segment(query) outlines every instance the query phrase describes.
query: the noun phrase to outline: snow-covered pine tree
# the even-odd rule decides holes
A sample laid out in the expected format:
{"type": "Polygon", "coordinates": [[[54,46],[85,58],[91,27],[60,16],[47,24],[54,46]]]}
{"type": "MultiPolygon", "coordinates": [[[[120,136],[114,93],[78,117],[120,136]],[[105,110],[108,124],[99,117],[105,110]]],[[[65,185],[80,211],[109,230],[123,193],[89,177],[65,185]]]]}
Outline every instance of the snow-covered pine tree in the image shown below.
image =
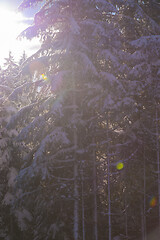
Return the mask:
{"type": "MultiPolygon", "coordinates": [[[[151,220],[146,208],[147,207],[149,208],[147,201],[149,202],[149,196],[154,195],[151,189],[153,187],[154,190],[155,182],[151,188],[151,185],[154,181],[152,177],[152,172],[155,168],[153,159],[157,158],[155,149],[157,149],[155,141],[157,142],[153,135],[156,131],[156,125],[152,123],[155,118],[155,108],[159,100],[159,86],[158,82],[159,56],[159,38],[160,28],[158,24],[143,10],[145,1],[142,3],[141,7],[134,1],[130,1],[128,4],[128,8],[124,7],[120,8],[120,12],[128,16],[124,17],[131,23],[132,28],[128,30],[125,26],[125,22],[120,21],[120,25],[123,26],[125,38],[131,42],[128,46],[128,50],[131,54],[130,63],[131,70],[128,76],[130,80],[130,88],[134,90],[131,92],[134,102],[134,111],[131,112],[130,117],[130,128],[134,134],[135,146],[138,146],[137,151],[133,158],[133,163],[129,165],[132,172],[128,170],[126,181],[126,183],[129,182],[130,177],[137,179],[137,183],[133,188],[129,186],[129,191],[131,195],[133,194],[135,200],[137,197],[137,202],[141,203],[143,210],[143,215],[144,219],[142,229],[146,229],[145,223],[147,219],[147,223],[151,220]],[[143,151],[145,147],[145,160],[143,151]],[[145,171],[145,175],[141,172],[145,171]],[[147,179],[143,179],[144,175],[147,179]],[[152,142],[153,137],[155,142],[152,142]]],[[[137,214],[133,214],[135,221],[138,222],[141,216],[137,216],[137,214]]],[[[158,216],[155,213],[155,222],[158,216]]],[[[132,205],[134,210],[137,207],[132,205]]],[[[133,145],[130,149],[134,150],[133,145]]],[[[141,212],[137,209],[136,213],[141,212]]]]}
{"type": "Polygon", "coordinates": [[[16,197],[14,189],[16,182],[15,180],[19,169],[19,161],[18,146],[12,142],[17,133],[16,129],[13,129],[10,131],[6,129],[6,126],[9,121],[11,116],[17,111],[15,106],[3,102],[5,97],[7,96],[8,92],[7,85],[6,87],[7,90],[5,94],[4,91],[1,91],[1,94],[3,94],[2,100],[0,104],[0,127],[1,125],[0,132],[0,199],[1,203],[0,210],[1,214],[0,219],[0,238],[5,240],[10,239],[16,239],[19,233],[20,233],[18,227],[14,214],[14,201],[16,197]]]}
{"type": "MultiPolygon", "coordinates": [[[[133,195],[139,201],[137,184],[134,192],[133,183],[136,177],[138,182],[140,170],[136,170],[140,162],[140,150],[137,155],[137,150],[142,134],[139,125],[139,103],[142,111],[145,105],[142,99],[143,88],[146,84],[146,69],[136,62],[142,56],[137,54],[134,47],[138,47],[138,38],[153,34],[158,31],[159,27],[140,7],[136,1],[102,1],[98,0],[78,1],[61,0],[57,1],[45,1],[43,7],[35,16],[35,23],[21,34],[29,38],[39,35],[42,41],[41,48],[32,60],[42,57],[47,57],[48,71],[41,79],[20,87],[10,96],[10,101],[19,101],[17,97],[21,98],[21,94],[28,91],[29,87],[34,85],[30,97],[26,99],[27,107],[20,106],[20,110],[11,120],[7,127],[13,128],[18,127],[20,131],[17,141],[25,143],[27,153],[24,158],[19,175],[17,188],[22,192],[19,198],[19,220],[27,209],[31,222],[27,224],[21,221],[25,239],[59,239],[72,238],[76,240],[82,236],[84,231],[81,231],[81,212],[80,205],[84,209],[86,224],[85,230],[86,239],[96,239],[95,208],[95,204],[90,209],[90,202],[95,203],[96,197],[98,209],[103,209],[104,219],[98,210],[99,232],[99,239],[107,238],[108,232],[111,239],[111,228],[107,229],[108,221],[112,227],[112,235],[123,233],[125,226],[113,227],[117,219],[114,213],[124,216],[122,211],[123,205],[122,201],[125,191],[127,202],[125,207],[133,218],[128,221],[129,226],[128,230],[129,235],[134,233],[131,229],[138,229],[140,217],[139,212],[139,205],[133,202],[133,195]],[[94,168],[93,151],[96,155],[95,158],[99,175],[98,179],[97,193],[93,195],[95,191],[95,181],[92,177],[94,173],[89,170],[94,168]],[[123,179],[123,170],[115,175],[116,163],[122,159],[129,177],[123,179]],[[80,167],[82,160],[84,165],[83,178],[83,191],[85,199],[80,197],[81,187],[80,167]],[[111,199],[108,199],[107,188],[111,190],[111,199]],[[107,129],[108,139],[106,133],[106,114],[108,123],[107,129]],[[136,74],[139,66],[142,74],[136,74]],[[138,224],[132,223],[135,218],[138,224]],[[110,151],[106,151],[108,143],[110,151]],[[145,83],[141,84],[142,77],[145,83]],[[108,169],[110,176],[106,174],[108,169]],[[111,211],[113,214],[111,222],[111,211]],[[95,137],[95,144],[92,143],[95,137]],[[86,197],[85,193],[89,193],[86,197]]],[[[30,7],[42,1],[24,0],[20,8],[30,7]]]]}
{"type": "Polygon", "coordinates": [[[142,1],[143,0],[139,1],[139,3],[142,8],[147,14],[148,15],[155,21],[159,24],[160,24],[160,18],[159,20],[160,10],[160,5],[159,0],[151,0],[147,1],[147,0],[142,1]]]}
{"type": "Polygon", "coordinates": [[[19,65],[21,65],[27,60],[27,56],[25,50],[19,60],[19,65]]]}
{"type": "Polygon", "coordinates": [[[15,83],[14,78],[14,76],[16,76],[19,70],[18,65],[15,61],[11,51],[9,51],[9,53],[8,57],[3,60],[5,60],[3,70],[3,75],[2,82],[3,80],[3,85],[8,85],[6,86],[11,87],[13,88],[15,83]],[[9,78],[12,78],[12,82],[11,80],[9,84],[9,78]]]}
{"type": "Polygon", "coordinates": [[[14,143],[13,138],[17,135],[17,131],[13,128],[11,131],[7,130],[6,126],[8,123],[12,115],[13,115],[17,112],[17,108],[15,104],[9,101],[8,99],[10,95],[13,91],[15,87],[14,77],[18,70],[18,66],[15,62],[11,52],[9,52],[9,57],[5,59],[5,63],[3,68],[1,68],[0,87],[0,177],[1,187],[0,191],[1,205],[1,213],[0,230],[1,228],[0,235],[0,239],[13,239],[17,237],[20,232],[19,231],[17,223],[14,214],[14,200],[16,199],[16,195],[14,189],[16,181],[15,181],[19,168],[19,160],[20,158],[18,145],[14,143]]]}
{"type": "MultiPolygon", "coordinates": [[[[159,58],[160,54],[159,50],[160,42],[159,35],[153,35],[151,36],[145,36],[137,40],[137,42],[133,41],[132,43],[136,47],[135,56],[139,52],[143,61],[144,66],[147,70],[145,71],[143,79],[144,79],[144,84],[141,93],[139,93],[138,102],[139,100],[139,111],[141,114],[140,119],[144,137],[144,142],[147,146],[147,156],[149,156],[149,163],[151,171],[150,175],[156,172],[157,176],[157,183],[159,182],[159,142],[157,136],[159,136],[159,122],[158,118],[159,110],[159,101],[160,95],[159,76],[158,72],[160,67],[159,58]],[[157,171],[155,168],[155,159],[157,159],[157,171]],[[141,47],[138,46],[141,45],[141,47]]],[[[153,192],[152,192],[151,188],[155,189],[154,188],[155,184],[154,178],[152,181],[153,187],[149,186],[151,192],[147,191],[150,197],[153,195],[157,196],[157,199],[159,199],[159,193],[153,192]]],[[[140,76],[140,72],[142,73],[141,66],[136,73],[140,76]]],[[[159,218],[155,213],[152,222],[156,221],[157,217],[159,218]]],[[[159,184],[157,184],[157,188],[159,192],[159,184]]],[[[150,214],[152,215],[152,211],[150,214]]]]}
{"type": "Polygon", "coordinates": [[[30,217],[29,212],[23,208],[21,211],[15,211],[16,199],[19,193],[15,191],[16,177],[17,174],[21,165],[20,160],[22,158],[22,154],[27,150],[23,147],[23,143],[19,145],[14,140],[18,132],[13,126],[11,130],[7,129],[7,125],[10,120],[11,116],[15,114],[24,104],[28,104],[36,98],[36,93],[34,90],[34,98],[31,93],[33,89],[37,83],[28,83],[28,78],[23,86],[18,86],[23,83],[23,79],[14,77],[18,73],[19,65],[15,64],[11,53],[9,53],[9,58],[5,59],[6,61],[5,67],[1,69],[0,92],[1,99],[0,100],[0,109],[1,113],[0,115],[1,137],[0,141],[1,143],[0,147],[1,171],[1,208],[1,235],[0,235],[2,239],[14,239],[21,238],[21,225],[26,226],[23,223],[24,219],[29,222],[30,217]],[[32,90],[28,91],[30,86],[32,86],[32,90]]]}
{"type": "MultiPolygon", "coordinates": [[[[122,95],[123,87],[117,80],[118,70],[120,63],[117,59],[122,51],[116,49],[121,47],[120,32],[115,28],[114,15],[117,11],[116,7],[106,1],[46,1],[43,7],[35,16],[35,25],[22,32],[26,37],[31,38],[38,34],[41,36],[42,42],[41,54],[46,54],[51,63],[48,78],[50,81],[47,86],[51,88],[52,93],[46,101],[45,99],[46,109],[44,109],[44,103],[34,103],[34,106],[29,106],[23,109],[15,116],[11,120],[10,126],[11,128],[21,116],[21,122],[18,123],[22,130],[18,137],[18,141],[25,141],[31,151],[27,158],[29,162],[20,172],[19,179],[25,192],[31,186],[32,179],[39,179],[37,183],[40,189],[38,196],[40,200],[39,205],[36,200],[32,201],[38,209],[43,200],[42,196],[41,181],[55,197],[60,186],[63,190],[62,182],[74,181],[74,196],[73,193],[73,185],[68,183],[68,188],[71,189],[70,193],[74,200],[74,214],[72,215],[74,226],[74,236],[75,240],[81,236],[79,223],[80,211],[78,205],[79,177],[79,162],[86,151],[85,157],[90,158],[90,150],[89,146],[92,145],[92,137],[90,137],[90,124],[95,117],[97,126],[99,125],[99,116],[105,114],[106,105],[112,107],[117,100],[113,101],[115,92],[114,84],[117,90],[117,99],[122,95]],[[49,182],[56,178],[54,171],[57,167],[58,163],[61,163],[61,167],[66,169],[63,173],[60,169],[56,171],[57,179],[61,183],[57,187],[49,188],[49,182]],[[28,110],[27,115],[26,127],[20,126],[26,116],[25,111],[28,110]],[[99,110],[99,106],[103,101],[105,102],[99,110]],[[31,181],[25,182],[26,177],[31,181]],[[115,76],[111,72],[117,71],[115,76]],[[68,158],[72,160],[68,165],[68,158]],[[76,169],[72,177],[73,168],[76,169]],[[87,143],[85,139],[91,141],[87,143]],[[113,69],[109,69],[112,65],[113,69]]],[[[43,213],[37,212],[34,226],[36,229],[33,234],[49,237],[45,231],[56,236],[59,234],[56,227],[57,232],[52,228],[53,222],[56,222],[56,214],[51,213],[55,216],[50,223],[47,223],[43,217],[43,213]],[[40,216],[42,221],[37,222],[40,216]]],[[[65,218],[67,211],[62,205],[63,213],[60,219],[59,225],[66,227],[65,218]]],[[[27,6],[32,5],[33,1],[24,1],[21,5],[22,8],[27,6]]],[[[56,199],[53,203],[50,196],[49,202],[52,209],[58,204],[56,199]]],[[[61,200],[59,203],[63,203],[63,197],[58,195],[61,200]]],[[[62,230],[60,234],[70,234],[62,230]]],[[[89,166],[91,163],[88,164],[86,159],[84,164],[89,166]]],[[[26,204],[31,207],[29,200],[26,204]]],[[[44,205],[48,206],[47,201],[44,205]]]]}

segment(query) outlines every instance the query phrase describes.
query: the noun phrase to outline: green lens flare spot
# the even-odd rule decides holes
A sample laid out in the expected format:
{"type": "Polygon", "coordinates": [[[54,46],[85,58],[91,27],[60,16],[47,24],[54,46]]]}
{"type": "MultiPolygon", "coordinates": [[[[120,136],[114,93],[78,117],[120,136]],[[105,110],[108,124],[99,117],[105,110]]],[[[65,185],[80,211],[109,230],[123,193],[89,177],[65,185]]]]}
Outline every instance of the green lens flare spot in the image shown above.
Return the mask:
{"type": "Polygon", "coordinates": [[[122,162],[119,162],[116,166],[117,170],[119,170],[123,169],[124,165],[122,162]]]}

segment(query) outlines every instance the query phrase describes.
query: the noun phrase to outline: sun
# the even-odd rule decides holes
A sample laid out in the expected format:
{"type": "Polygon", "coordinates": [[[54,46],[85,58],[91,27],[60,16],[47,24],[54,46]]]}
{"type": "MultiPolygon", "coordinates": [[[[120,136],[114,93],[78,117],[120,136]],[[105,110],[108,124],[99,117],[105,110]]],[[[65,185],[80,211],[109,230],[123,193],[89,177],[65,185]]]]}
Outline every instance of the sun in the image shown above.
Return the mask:
{"type": "Polygon", "coordinates": [[[22,29],[22,22],[21,22],[23,17],[21,13],[17,13],[6,8],[2,6],[0,6],[0,38],[1,44],[3,40],[3,45],[3,46],[8,44],[9,43],[11,39],[15,38],[17,35],[18,32],[19,34],[22,29]],[[4,41],[5,38],[6,41],[4,41]]]}
{"type": "Polygon", "coordinates": [[[18,40],[17,39],[18,35],[33,23],[33,17],[28,17],[24,16],[21,12],[14,11],[13,8],[8,7],[10,6],[0,4],[0,66],[4,66],[3,65],[5,61],[4,59],[8,57],[9,51],[11,51],[13,56],[14,56],[14,59],[18,62],[24,51],[24,49],[28,57],[30,56],[39,49],[41,44],[38,38],[34,38],[33,40],[22,39],[22,41],[18,40]]]}
{"type": "Polygon", "coordinates": [[[10,50],[16,54],[18,55],[22,53],[19,53],[24,51],[21,49],[25,47],[21,45],[20,41],[17,41],[17,37],[22,31],[28,27],[28,25],[26,22],[26,17],[23,16],[22,13],[11,10],[13,9],[7,8],[7,7],[0,4],[0,64],[5,57],[8,57],[8,53],[10,50]]]}

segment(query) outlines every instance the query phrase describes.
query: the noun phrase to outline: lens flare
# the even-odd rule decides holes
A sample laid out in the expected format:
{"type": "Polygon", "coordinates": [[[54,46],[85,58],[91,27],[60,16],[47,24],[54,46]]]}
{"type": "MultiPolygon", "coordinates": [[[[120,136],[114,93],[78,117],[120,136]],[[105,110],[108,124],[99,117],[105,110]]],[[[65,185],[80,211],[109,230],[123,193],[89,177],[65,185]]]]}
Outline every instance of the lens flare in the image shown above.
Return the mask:
{"type": "Polygon", "coordinates": [[[48,81],[48,77],[44,74],[40,75],[42,76],[42,79],[46,81],[47,79],[48,81]]]}
{"type": "Polygon", "coordinates": [[[116,166],[117,170],[122,170],[124,166],[125,165],[121,162],[119,162],[119,164],[118,162],[116,166]]]}
{"type": "Polygon", "coordinates": [[[157,199],[154,195],[151,199],[149,205],[150,203],[150,207],[155,207],[157,204],[157,199]]]}

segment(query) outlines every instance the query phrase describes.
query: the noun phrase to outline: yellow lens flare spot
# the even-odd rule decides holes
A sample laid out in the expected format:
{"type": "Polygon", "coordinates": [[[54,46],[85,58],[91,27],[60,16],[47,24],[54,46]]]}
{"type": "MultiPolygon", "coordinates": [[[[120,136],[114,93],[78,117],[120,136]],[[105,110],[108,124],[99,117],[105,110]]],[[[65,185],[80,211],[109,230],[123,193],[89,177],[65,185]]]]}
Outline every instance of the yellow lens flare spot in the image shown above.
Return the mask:
{"type": "Polygon", "coordinates": [[[157,198],[154,196],[153,196],[150,201],[150,207],[155,207],[157,204],[157,198]]]}
{"type": "Polygon", "coordinates": [[[124,166],[125,165],[121,162],[119,162],[119,164],[118,162],[116,166],[117,170],[122,170],[124,166]]]}
{"type": "Polygon", "coordinates": [[[48,80],[48,77],[44,74],[41,75],[43,80],[48,80]]]}

